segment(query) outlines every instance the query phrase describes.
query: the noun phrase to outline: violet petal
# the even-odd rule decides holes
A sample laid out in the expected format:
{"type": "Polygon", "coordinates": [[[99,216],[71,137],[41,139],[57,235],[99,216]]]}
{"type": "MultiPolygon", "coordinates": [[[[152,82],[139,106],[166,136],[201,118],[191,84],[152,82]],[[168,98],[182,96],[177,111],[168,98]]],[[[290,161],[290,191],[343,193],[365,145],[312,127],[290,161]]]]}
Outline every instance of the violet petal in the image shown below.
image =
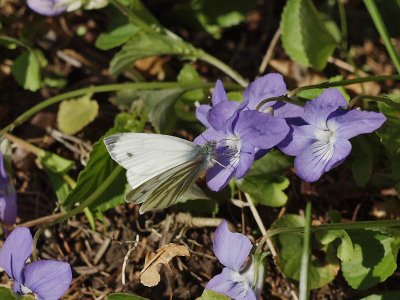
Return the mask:
{"type": "Polygon", "coordinates": [[[25,265],[26,261],[31,254],[33,245],[32,236],[28,228],[22,227],[16,227],[7,238],[3,246],[0,251],[0,265],[7,273],[11,278],[19,282],[22,282],[22,271],[25,265]]]}
{"type": "Polygon", "coordinates": [[[27,0],[27,5],[34,11],[39,14],[46,16],[55,16],[60,14],[66,11],[66,6],[60,5],[57,4],[61,1],[53,0],[27,0]]]}
{"type": "Polygon", "coordinates": [[[233,233],[228,229],[228,225],[227,221],[223,220],[217,228],[215,232],[213,247],[213,251],[220,262],[225,266],[235,271],[239,272],[241,268],[245,262],[252,248],[252,244],[250,240],[244,235],[240,233],[233,233]]]}
{"type": "Polygon", "coordinates": [[[240,150],[239,161],[239,162],[238,166],[236,170],[235,177],[238,179],[244,176],[251,166],[254,160],[255,153],[254,146],[248,143],[243,143],[240,150]]]}
{"type": "Polygon", "coordinates": [[[223,101],[227,101],[228,99],[227,95],[222,82],[221,80],[217,80],[211,97],[212,99],[212,104],[215,105],[223,101]]]}
{"type": "Polygon", "coordinates": [[[315,141],[310,145],[304,148],[298,156],[296,157],[294,165],[296,173],[299,177],[308,182],[313,182],[317,180],[321,177],[324,172],[326,166],[333,155],[334,147],[331,143],[328,143],[320,141],[315,141]]]}
{"type": "Polygon", "coordinates": [[[349,139],[358,135],[366,133],[371,133],[377,129],[385,122],[386,118],[382,113],[380,113],[365,111],[352,110],[341,114],[337,116],[333,116],[329,118],[328,122],[328,127],[339,136],[344,138],[349,139]]]}
{"type": "MultiPolygon", "coordinates": [[[[270,73],[259,78],[251,83],[246,89],[244,93],[244,101],[248,101],[248,108],[252,110],[256,108],[259,103],[263,100],[273,97],[281,96],[286,94],[286,85],[281,74],[275,73],[270,73]]],[[[272,105],[272,103],[266,103],[263,107],[272,105]]]]}
{"type": "Polygon", "coordinates": [[[193,142],[198,145],[203,145],[207,143],[208,142],[215,141],[217,142],[225,138],[225,134],[221,131],[214,130],[213,128],[209,128],[196,137],[193,142]]]}
{"type": "Polygon", "coordinates": [[[238,108],[240,103],[239,102],[231,101],[223,101],[213,106],[208,112],[207,119],[209,123],[214,129],[219,130],[223,129],[226,125],[227,121],[234,115],[238,108]]]}
{"type": "Polygon", "coordinates": [[[347,106],[347,102],[337,89],[329,88],[324,91],[321,95],[305,104],[304,109],[303,119],[310,124],[315,126],[323,130],[327,129],[327,122],[328,116],[339,108],[347,106]]]}
{"type": "Polygon", "coordinates": [[[14,224],[16,220],[17,214],[16,192],[14,187],[10,182],[5,189],[6,190],[1,191],[0,194],[0,211],[1,219],[4,224],[14,224]]]}
{"type": "Polygon", "coordinates": [[[329,162],[328,163],[325,168],[325,172],[326,172],[337,166],[342,163],[345,159],[350,153],[352,148],[351,143],[346,139],[341,138],[337,138],[334,144],[334,148],[333,155],[329,162]]]}
{"type": "Polygon", "coordinates": [[[316,140],[315,133],[316,130],[320,130],[310,125],[305,125],[303,126],[291,126],[291,131],[285,138],[278,146],[282,152],[288,155],[292,156],[296,156],[300,154],[305,147],[310,145],[316,140]]]}
{"type": "Polygon", "coordinates": [[[208,121],[207,118],[208,113],[211,108],[211,106],[209,105],[200,105],[200,106],[196,108],[196,117],[202,124],[208,128],[211,126],[208,121]]]}
{"type": "Polygon", "coordinates": [[[210,280],[206,286],[206,289],[212,290],[219,293],[223,294],[235,300],[256,300],[256,297],[253,291],[247,282],[243,281],[235,281],[240,278],[240,274],[234,271],[227,268],[224,268],[221,274],[215,276],[210,280]]]}
{"type": "Polygon", "coordinates": [[[40,300],[58,300],[68,289],[72,280],[72,273],[70,265],[68,263],[64,262],[49,260],[42,260],[33,262],[27,265],[24,271],[25,278],[24,285],[37,295],[40,300]]]}
{"type": "Polygon", "coordinates": [[[5,169],[4,164],[4,158],[1,152],[0,153],[0,189],[5,189],[9,182],[9,177],[5,169]]]}
{"type": "Polygon", "coordinates": [[[247,143],[249,142],[256,147],[260,149],[268,149],[273,147],[282,141],[286,136],[289,131],[289,127],[283,119],[273,117],[257,111],[244,111],[239,114],[239,117],[234,129],[234,132],[242,139],[242,143],[247,143]]]}

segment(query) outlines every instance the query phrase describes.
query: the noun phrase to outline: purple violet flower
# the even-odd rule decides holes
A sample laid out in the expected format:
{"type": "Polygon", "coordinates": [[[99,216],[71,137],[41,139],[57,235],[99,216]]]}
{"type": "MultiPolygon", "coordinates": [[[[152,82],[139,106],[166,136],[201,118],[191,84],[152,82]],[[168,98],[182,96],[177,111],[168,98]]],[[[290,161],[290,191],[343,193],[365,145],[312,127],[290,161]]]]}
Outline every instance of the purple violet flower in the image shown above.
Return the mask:
{"type": "Polygon", "coordinates": [[[207,128],[213,127],[214,129],[218,130],[222,128],[226,120],[227,120],[235,113],[241,103],[234,101],[229,101],[226,92],[221,81],[222,80],[217,80],[214,89],[212,93],[211,100],[212,105],[200,105],[196,110],[196,116],[199,121],[207,128]]]}
{"type": "Polygon", "coordinates": [[[206,286],[206,289],[212,290],[216,292],[221,293],[235,300],[254,300],[259,299],[265,278],[265,264],[264,262],[265,254],[257,256],[253,255],[249,257],[252,246],[251,241],[244,235],[240,233],[233,233],[229,231],[227,221],[223,220],[216,230],[214,238],[213,250],[220,263],[225,266],[221,273],[213,277],[206,286]]]}
{"type": "Polygon", "coordinates": [[[208,142],[212,141],[216,142],[216,161],[212,167],[207,171],[207,183],[209,188],[214,191],[218,191],[225,187],[233,176],[237,178],[243,177],[250,167],[254,160],[256,151],[263,149],[270,149],[282,141],[289,132],[289,128],[284,119],[276,118],[266,114],[256,111],[237,111],[233,116],[224,122],[223,127],[217,130],[212,127],[207,129],[194,140],[195,144],[203,145],[208,142]]]}
{"type": "Polygon", "coordinates": [[[2,223],[7,225],[14,224],[16,220],[17,213],[16,192],[14,186],[13,186],[9,177],[4,167],[4,159],[2,154],[0,152],[0,215],[2,223]]]}
{"type": "Polygon", "coordinates": [[[56,16],[66,11],[67,9],[67,5],[59,3],[62,1],[58,0],[27,0],[27,4],[29,7],[31,9],[37,13],[41,15],[48,16],[56,16]]]}
{"type": "Polygon", "coordinates": [[[312,182],[316,181],[321,177],[323,173],[328,171],[342,163],[349,154],[352,147],[348,139],[364,133],[371,133],[380,127],[386,119],[382,113],[370,112],[355,110],[347,110],[348,103],[337,89],[329,88],[316,98],[306,103],[302,117],[306,124],[299,126],[292,124],[291,132],[278,147],[287,155],[296,156],[294,165],[296,173],[299,177],[308,182],[312,182]]]}
{"type": "MultiPolygon", "coordinates": [[[[286,85],[281,74],[275,73],[270,73],[259,78],[249,84],[244,93],[244,102],[248,102],[246,108],[250,110],[255,110],[262,101],[269,98],[283,96],[287,93],[286,85]]],[[[298,117],[303,112],[303,108],[293,104],[280,101],[271,101],[265,103],[259,110],[259,111],[273,114],[275,117],[286,118],[291,118],[298,117]]]]}
{"type": "Polygon", "coordinates": [[[72,273],[69,263],[51,260],[45,260],[35,261],[25,265],[32,252],[33,243],[32,236],[28,228],[22,227],[17,227],[7,238],[0,252],[0,265],[14,281],[13,292],[20,294],[34,293],[38,300],[57,300],[66,292],[70,285],[72,280],[72,273]]]}

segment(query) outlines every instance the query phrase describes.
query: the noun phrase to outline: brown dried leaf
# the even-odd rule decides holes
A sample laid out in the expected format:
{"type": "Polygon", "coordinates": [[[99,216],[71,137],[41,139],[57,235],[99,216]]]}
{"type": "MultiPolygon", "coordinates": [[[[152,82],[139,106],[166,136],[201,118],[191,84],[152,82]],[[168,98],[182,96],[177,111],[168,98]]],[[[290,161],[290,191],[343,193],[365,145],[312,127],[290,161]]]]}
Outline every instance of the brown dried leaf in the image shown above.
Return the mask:
{"type": "Polygon", "coordinates": [[[168,264],[171,259],[177,256],[190,256],[189,248],[184,245],[178,245],[171,243],[170,244],[163,246],[156,251],[156,253],[150,251],[146,256],[145,261],[145,265],[143,269],[140,273],[140,280],[143,285],[150,287],[157,285],[160,282],[159,265],[163,265],[168,264]]]}

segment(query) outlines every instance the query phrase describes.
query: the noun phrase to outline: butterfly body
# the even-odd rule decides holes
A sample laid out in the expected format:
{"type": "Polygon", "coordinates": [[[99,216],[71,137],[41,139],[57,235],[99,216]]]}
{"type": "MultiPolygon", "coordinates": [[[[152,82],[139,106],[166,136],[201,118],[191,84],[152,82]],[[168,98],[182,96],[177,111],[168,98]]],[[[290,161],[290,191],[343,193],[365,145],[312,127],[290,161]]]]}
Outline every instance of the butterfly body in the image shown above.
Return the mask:
{"type": "Polygon", "coordinates": [[[158,134],[138,133],[122,133],[107,137],[104,140],[106,147],[112,158],[119,164],[127,170],[127,179],[132,189],[125,197],[128,202],[141,204],[140,213],[143,213],[149,210],[165,208],[176,203],[178,198],[193,185],[202,172],[213,165],[215,148],[216,146],[214,142],[210,142],[203,146],[172,136],[158,134]]]}

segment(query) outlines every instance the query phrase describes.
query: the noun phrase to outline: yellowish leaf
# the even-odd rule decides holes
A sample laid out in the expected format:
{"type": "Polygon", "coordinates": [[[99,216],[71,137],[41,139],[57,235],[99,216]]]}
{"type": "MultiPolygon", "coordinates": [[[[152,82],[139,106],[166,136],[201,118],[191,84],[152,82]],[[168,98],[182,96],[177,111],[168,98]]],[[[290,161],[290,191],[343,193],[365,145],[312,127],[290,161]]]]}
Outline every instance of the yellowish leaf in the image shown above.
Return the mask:
{"type": "Polygon", "coordinates": [[[149,252],[146,256],[145,261],[145,265],[143,269],[140,273],[140,280],[143,285],[150,287],[157,285],[160,281],[160,277],[159,268],[163,265],[168,264],[171,259],[177,256],[190,256],[189,248],[184,245],[178,245],[171,243],[170,244],[163,246],[155,252],[149,252]]]}
{"type": "Polygon", "coordinates": [[[99,107],[97,101],[91,99],[92,94],[88,94],[79,98],[68,100],[64,100],[60,105],[57,116],[57,123],[60,130],[66,134],[73,135],[81,130],[95,119],[98,113],[99,107]]]}

